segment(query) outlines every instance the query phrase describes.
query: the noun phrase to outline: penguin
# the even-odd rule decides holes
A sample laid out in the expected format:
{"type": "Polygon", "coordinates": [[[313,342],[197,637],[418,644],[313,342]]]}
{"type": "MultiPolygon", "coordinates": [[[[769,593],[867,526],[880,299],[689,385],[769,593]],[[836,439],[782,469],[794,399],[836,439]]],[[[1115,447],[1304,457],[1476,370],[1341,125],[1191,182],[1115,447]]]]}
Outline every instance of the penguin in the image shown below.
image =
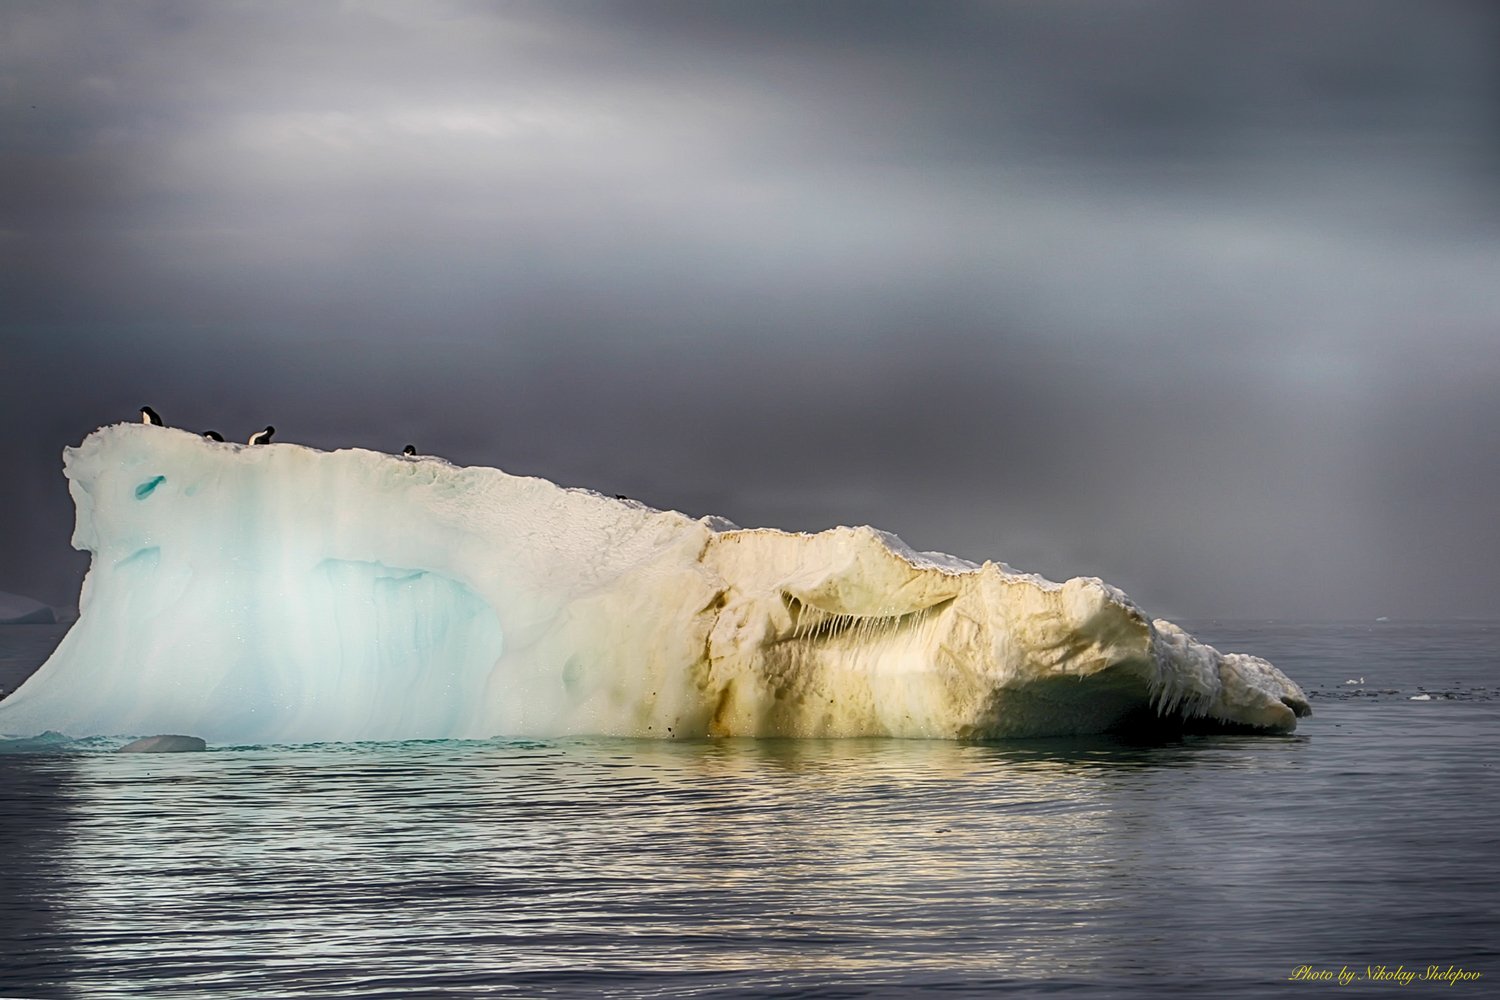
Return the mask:
{"type": "Polygon", "coordinates": [[[141,419],[144,424],[159,426],[164,426],[164,423],[154,409],[149,406],[142,406],[140,409],[141,419]]]}
{"type": "Polygon", "coordinates": [[[207,439],[218,442],[222,442],[225,440],[219,432],[212,430],[206,430],[202,432],[202,436],[207,439]]]}
{"type": "Polygon", "coordinates": [[[266,428],[251,435],[248,442],[251,445],[257,445],[270,443],[275,430],[274,426],[268,425],[266,428]]]}
{"type": "Polygon", "coordinates": [[[402,454],[405,456],[415,456],[417,453],[415,446],[411,444],[407,444],[403,449],[402,454]]]}

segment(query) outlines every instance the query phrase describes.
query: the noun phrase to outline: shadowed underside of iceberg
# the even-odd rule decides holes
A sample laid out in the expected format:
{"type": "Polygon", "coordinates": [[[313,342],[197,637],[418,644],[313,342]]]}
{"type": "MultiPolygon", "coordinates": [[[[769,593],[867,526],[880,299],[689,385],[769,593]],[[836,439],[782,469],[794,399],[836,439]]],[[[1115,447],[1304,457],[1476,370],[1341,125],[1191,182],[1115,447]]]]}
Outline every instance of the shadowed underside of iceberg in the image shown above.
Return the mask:
{"type": "Polygon", "coordinates": [[[122,424],[101,429],[64,455],[78,518],[73,545],[93,553],[76,623],[48,662],[0,708],[0,733],[24,736],[51,729],[79,736],[187,732],[218,742],[492,737],[497,735],[1009,737],[1099,732],[1145,720],[1165,726],[1202,723],[1287,731],[1309,710],[1299,687],[1262,659],[1216,652],[1165,621],[1150,621],[1119,591],[1093,578],[1060,583],[912,549],[872,527],[837,528],[813,535],[737,528],[494,470],[353,449],[327,453],[291,444],[240,447],[153,425],[122,424]]]}

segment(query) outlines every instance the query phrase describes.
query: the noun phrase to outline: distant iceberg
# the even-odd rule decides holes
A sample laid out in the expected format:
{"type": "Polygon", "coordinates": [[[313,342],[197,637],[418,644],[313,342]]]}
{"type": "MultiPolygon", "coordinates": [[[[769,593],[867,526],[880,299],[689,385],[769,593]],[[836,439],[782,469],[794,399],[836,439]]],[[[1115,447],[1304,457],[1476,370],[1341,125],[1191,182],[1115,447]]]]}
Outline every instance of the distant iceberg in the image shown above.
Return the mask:
{"type": "Polygon", "coordinates": [[[1309,709],[1300,688],[1265,660],[1217,652],[1166,621],[1149,621],[1120,590],[1088,577],[1056,584],[1000,565],[913,551],[894,536],[868,527],[839,527],[813,535],[739,528],[493,469],[351,449],[329,453],[291,444],[248,446],[218,443],[175,429],[123,423],[98,430],[63,457],[78,515],[73,545],[93,554],[80,599],[80,618],[45,665],[0,706],[0,733],[28,736],[52,729],[78,736],[190,732],[218,743],[561,735],[995,738],[1100,732],[1130,724],[1206,723],[1288,732],[1309,709]]]}
{"type": "Polygon", "coordinates": [[[27,597],[6,592],[0,592],[0,625],[35,624],[54,624],[58,620],[53,608],[27,597]]]}

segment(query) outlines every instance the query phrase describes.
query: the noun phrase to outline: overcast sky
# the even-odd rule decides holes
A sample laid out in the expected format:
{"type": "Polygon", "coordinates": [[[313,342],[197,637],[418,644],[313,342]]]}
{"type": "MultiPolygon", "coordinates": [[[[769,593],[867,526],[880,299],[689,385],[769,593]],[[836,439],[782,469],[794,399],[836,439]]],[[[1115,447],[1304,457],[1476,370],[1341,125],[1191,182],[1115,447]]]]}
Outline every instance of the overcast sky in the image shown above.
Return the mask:
{"type": "Polygon", "coordinates": [[[61,449],[151,403],[171,424],[239,439],[272,422],[281,441],[424,451],[750,524],[802,530],[871,522],[915,545],[1064,578],[1097,574],[1163,617],[1496,616],[1500,568],[1500,6],[1481,0],[982,2],[253,2],[6,0],[0,12],[0,401],[11,466],[0,482],[0,589],[73,605],[87,557],[74,553],[61,449]]]}

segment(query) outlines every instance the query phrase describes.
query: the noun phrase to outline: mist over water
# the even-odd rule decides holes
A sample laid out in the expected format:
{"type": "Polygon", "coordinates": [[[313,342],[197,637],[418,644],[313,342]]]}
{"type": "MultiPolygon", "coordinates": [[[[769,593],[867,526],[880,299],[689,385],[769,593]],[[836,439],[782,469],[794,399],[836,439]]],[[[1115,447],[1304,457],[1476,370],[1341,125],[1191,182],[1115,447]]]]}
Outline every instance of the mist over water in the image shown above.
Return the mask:
{"type": "Polygon", "coordinates": [[[1457,965],[1495,975],[1500,951],[1490,854],[1500,836],[1498,624],[1326,625],[1191,623],[1208,640],[1269,656],[1306,687],[1316,712],[1291,736],[1204,736],[1145,746],[1107,739],[974,744],[921,741],[707,741],[553,740],[217,747],[202,755],[113,755],[108,740],[0,754],[0,846],[6,853],[0,992],[24,995],[347,996],[471,995],[483,991],[528,996],[900,995],[1067,987],[1083,995],[1259,995],[1285,988],[1295,966],[1457,965]]]}

